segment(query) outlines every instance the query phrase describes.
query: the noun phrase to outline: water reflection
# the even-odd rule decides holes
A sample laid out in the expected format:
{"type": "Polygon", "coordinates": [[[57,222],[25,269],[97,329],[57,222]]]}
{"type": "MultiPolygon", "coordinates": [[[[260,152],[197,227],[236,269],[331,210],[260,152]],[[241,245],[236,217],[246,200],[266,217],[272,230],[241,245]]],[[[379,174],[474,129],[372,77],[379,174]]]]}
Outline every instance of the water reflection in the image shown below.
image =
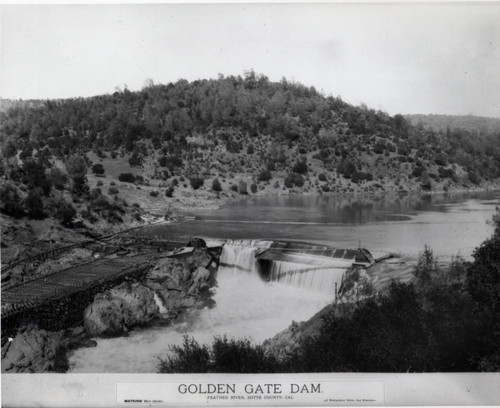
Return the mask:
{"type": "Polygon", "coordinates": [[[228,239],[287,239],[322,242],[335,246],[353,247],[361,245],[371,249],[386,250],[417,255],[426,243],[431,245],[437,253],[469,256],[478,245],[491,234],[492,228],[486,224],[500,203],[500,193],[496,192],[470,194],[440,194],[427,195],[407,194],[312,196],[284,196],[251,198],[227,205],[216,211],[199,211],[191,213],[197,217],[195,221],[174,225],[152,227],[148,233],[166,238],[186,238],[192,236],[201,236],[228,239]]]}

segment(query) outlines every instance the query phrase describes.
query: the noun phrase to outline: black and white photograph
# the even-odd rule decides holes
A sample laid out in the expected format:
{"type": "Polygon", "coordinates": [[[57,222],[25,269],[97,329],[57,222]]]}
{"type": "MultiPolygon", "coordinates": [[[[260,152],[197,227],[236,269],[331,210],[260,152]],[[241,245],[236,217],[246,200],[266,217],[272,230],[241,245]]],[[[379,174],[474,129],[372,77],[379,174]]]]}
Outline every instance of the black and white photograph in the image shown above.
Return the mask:
{"type": "Polygon", "coordinates": [[[327,406],[420,405],[495,405],[500,397],[500,269],[500,3],[321,3],[0,4],[0,157],[2,406],[296,405],[327,406]]]}

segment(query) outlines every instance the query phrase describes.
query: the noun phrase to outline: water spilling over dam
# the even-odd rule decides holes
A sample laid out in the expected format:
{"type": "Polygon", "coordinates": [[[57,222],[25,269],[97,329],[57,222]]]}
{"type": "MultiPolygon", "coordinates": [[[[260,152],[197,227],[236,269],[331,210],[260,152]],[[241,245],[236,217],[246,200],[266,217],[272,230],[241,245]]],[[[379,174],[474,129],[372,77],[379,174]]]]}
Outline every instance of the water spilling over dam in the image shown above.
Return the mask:
{"type": "Polygon", "coordinates": [[[346,270],[354,265],[368,267],[374,263],[374,259],[368,251],[363,249],[335,249],[320,245],[296,242],[240,241],[226,243],[223,247],[220,264],[223,269],[222,273],[230,273],[235,274],[242,272],[254,274],[259,276],[266,281],[273,282],[303,289],[332,295],[333,300],[336,296],[341,287],[346,270]]]}

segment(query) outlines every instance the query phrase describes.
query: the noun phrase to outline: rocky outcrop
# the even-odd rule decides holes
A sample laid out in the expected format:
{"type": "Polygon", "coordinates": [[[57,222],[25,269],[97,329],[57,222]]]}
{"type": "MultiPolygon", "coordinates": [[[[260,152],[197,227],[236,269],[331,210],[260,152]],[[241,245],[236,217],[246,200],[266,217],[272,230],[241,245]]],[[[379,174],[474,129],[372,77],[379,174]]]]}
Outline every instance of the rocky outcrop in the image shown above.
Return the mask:
{"type": "Polygon", "coordinates": [[[87,333],[91,336],[108,337],[121,335],[127,333],[130,328],[137,326],[145,325],[154,319],[159,317],[159,307],[156,303],[154,297],[154,292],[147,287],[139,283],[134,283],[124,282],[110,290],[96,295],[92,304],[88,306],[84,312],[84,326],[87,333]]]}
{"type": "Polygon", "coordinates": [[[104,337],[119,336],[127,333],[134,326],[143,326],[160,319],[168,320],[177,316],[187,309],[199,309],[211,304],[211,295],[210,288],[214,283],[214,276],[217,266],[216,261],[206,248],[200,247],[184,258],[163,258],[158,263],[139,283],[129,283],[125,282],[105,292],[96,295],[93,302],[84,312],[84,326],[89,336],[104,337]],[[155,299],[155,294],[165,309],[160,314],[160,308],[155,299]]]}
{"type": "Polygon", "coordinates": [[[374,290],[372,280],[364,268],[358,268],[354,267],[347,270],[339,295],[339,302],[345,303],[346,302],[356,302],[371,296],[374,294],[374,290]]]}
{"type": "Polygon", "coordinates": [[[196,248],[189,257],[184,259],[166,258],[161,260],[153,270],[149,272],[145,279],[144,284],[156,292],[170,315],[176,315],[187,308],[200,308],[204,307],[210,303],[210,287],[213,286],[214,280],[213,276],[217,267],[208,251],[203,248],[196,248]]]}
{"type": "Polygon", "coordinates": [[[187,245],[188,247],[201,248],[205,248],[207,247],[206,243],[203,239],[199,238],[191,238],[188,243],[187,245]]]}
{"type": "Polygon", "coordinates": [[[289,327],[276,335],[272,338],[265,340],[262,345],[266,354],[271,355],[281,360],[288,356],[298,349],[302,341],[309,337],[315,337],[320,334],[321,328],[323,327],[325,319],[329,316],[345,316],[353,312],[355,305],[351,304],[330,304],[322,309],[310,319],[304,322],[298,322],[293,321],[289,327]]]}
{"type": "Polygon", "coordinates": [[[49,332],[44,330],[28,329],[9,341],[2,348],[2,372],[40,372],[53,371],[56,357],[60,352],[62,336],[61,332],[49,332]]]}
{"type": "Polygon", "coordinates": [[[67,352],[78,347],[91,347],[96,345],[95,341],[89,339],[82,327],[75,328],[64,331],[53,332],[39,329],[35,327],[29,327],[19,331],[17,335],[13,338],[8,340],[2,347],[2,363],[1,361],[2,372],[15,373],[65,372],[68,368],[67,352]]]}

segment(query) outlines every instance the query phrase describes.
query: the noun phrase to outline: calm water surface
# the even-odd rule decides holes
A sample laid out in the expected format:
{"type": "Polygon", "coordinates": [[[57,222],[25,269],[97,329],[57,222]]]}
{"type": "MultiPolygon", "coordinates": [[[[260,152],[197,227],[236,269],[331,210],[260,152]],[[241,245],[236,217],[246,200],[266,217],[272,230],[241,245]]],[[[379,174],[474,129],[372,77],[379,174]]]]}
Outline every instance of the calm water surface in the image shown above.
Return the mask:
{"type": "Polygon", "coordinates": [[[167,238],[185,239],[194,236],[228,239],[286,239],[318,242],[341,247],[364,247],[374,251],[388,251],[410,256],[418,254],[426,244],[431,246],[437,255],[450,257],[459,254],[468,258],[473,250],[492,233],[493,227],[488,223],[495,211],[495,207],[500,205],[500,192],[484,192],[484,193],[444,195],[407,195],[387,194],[378,196],[354,195],[297,197],[299,196],[286,196],[250,198],[225,206],[218,210],[209,210],[192,212],[198,219],[177,225],[153,226],[148,233],[167,238]]]}

